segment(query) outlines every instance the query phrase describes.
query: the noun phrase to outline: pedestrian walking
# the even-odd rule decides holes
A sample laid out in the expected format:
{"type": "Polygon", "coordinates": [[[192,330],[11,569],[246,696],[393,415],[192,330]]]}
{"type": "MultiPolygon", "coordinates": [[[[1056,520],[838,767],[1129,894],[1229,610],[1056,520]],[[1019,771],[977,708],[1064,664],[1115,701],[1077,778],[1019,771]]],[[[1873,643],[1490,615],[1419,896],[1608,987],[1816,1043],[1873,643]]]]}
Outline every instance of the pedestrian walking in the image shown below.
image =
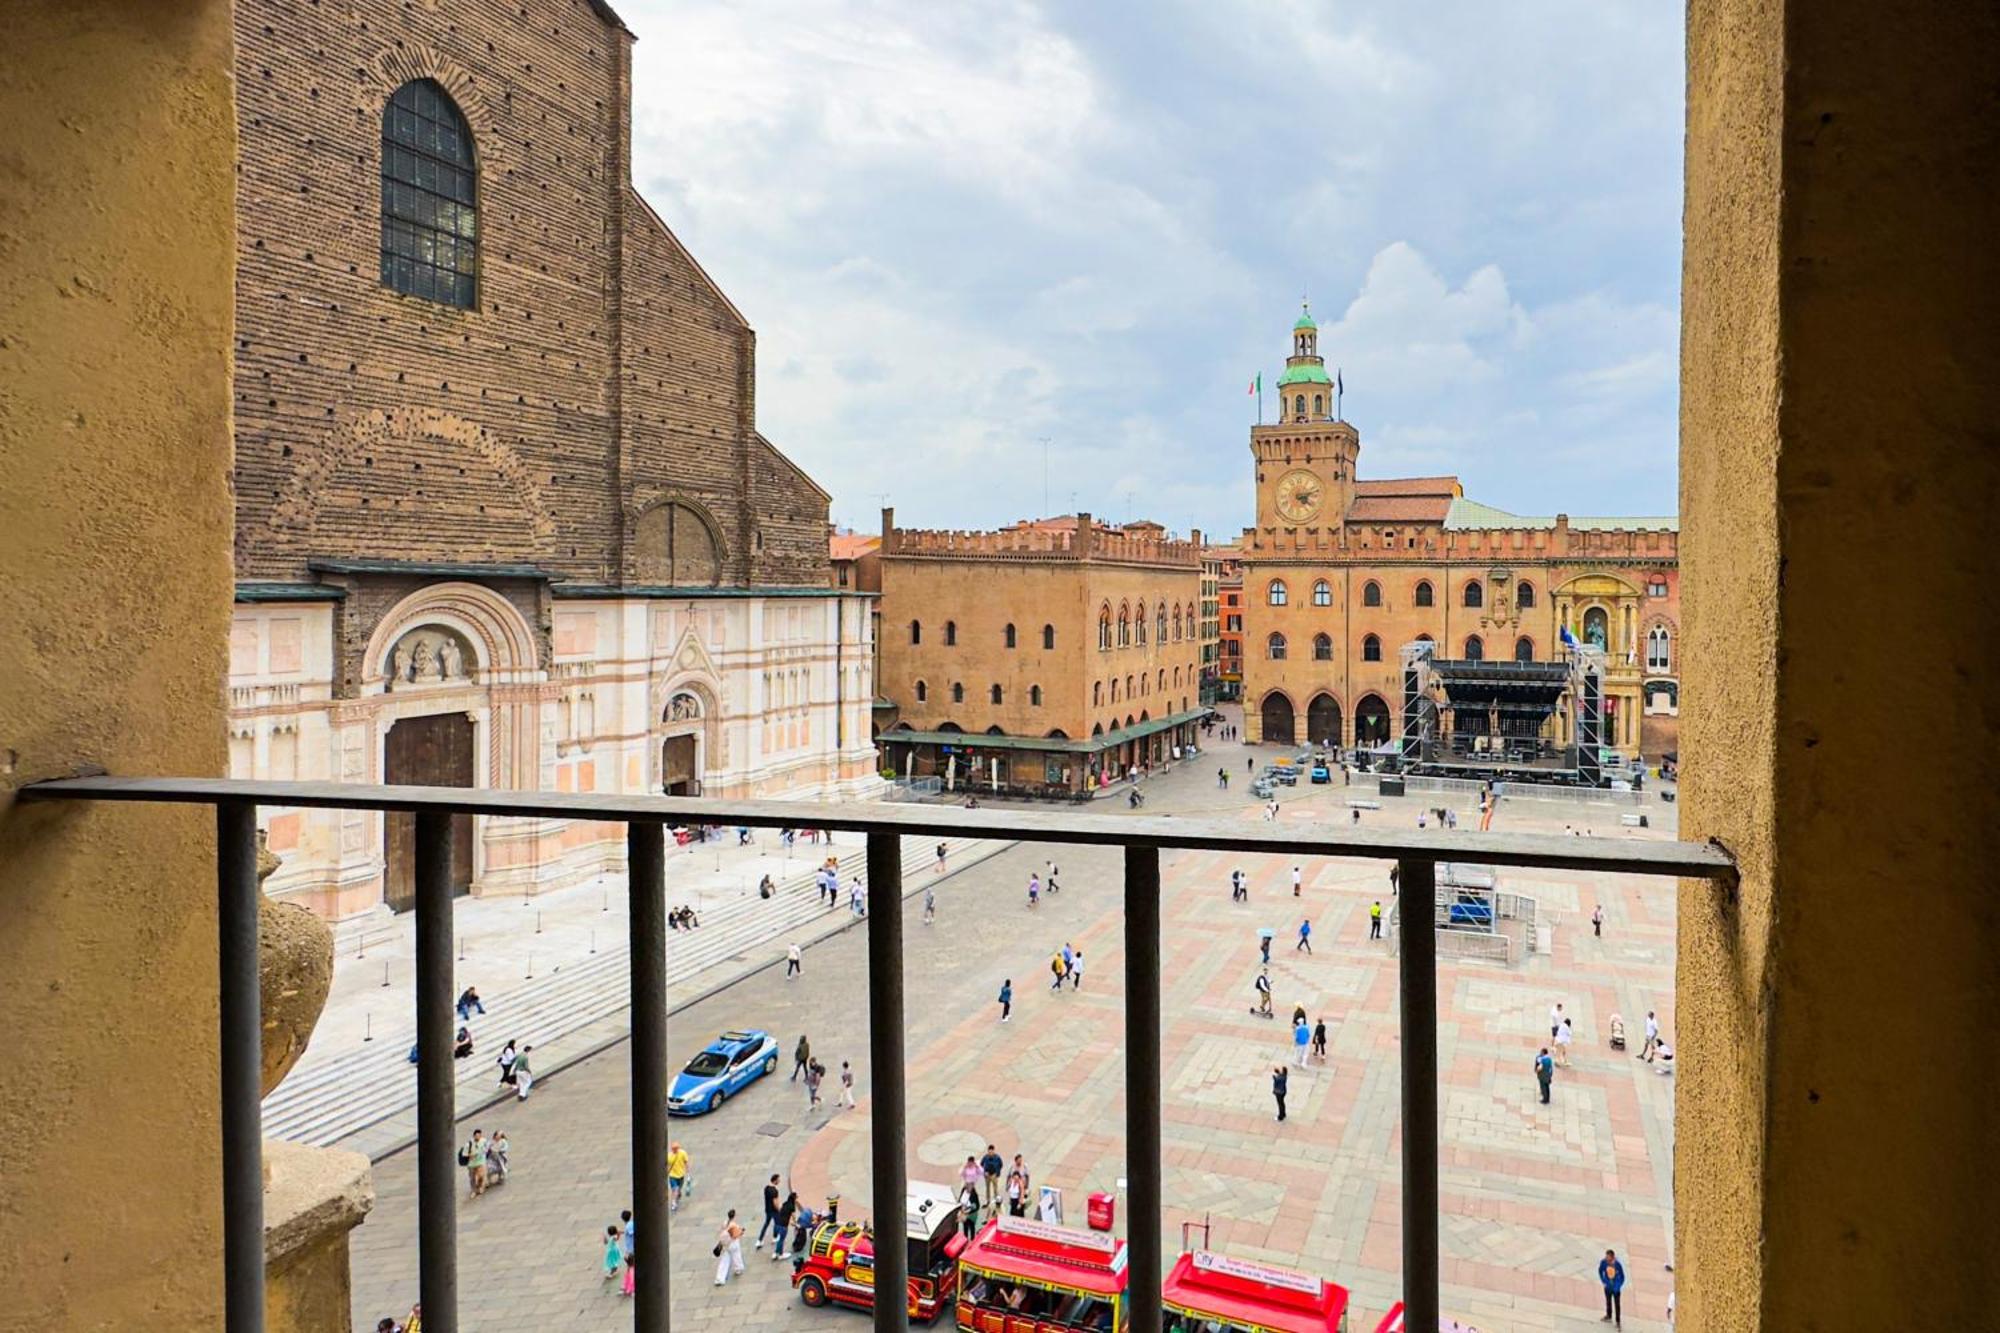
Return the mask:
{"type": "Polygon", "coordinates": [[[1370,940],[1378,940],[1382,938],[1383,909],[1379,900],[1374,900],[1371,905],[1369,913],[1370,940]]]}
{"type": "Polygon", "coordinates": [[[1597,1268],[1598,1277],[1603,1288],[1605,1303],[1605,1312],[1600,1322],[1612,1322],[1617,1327],[1622,1327],[1622,1291],[1626,1276],[1624,1268],[1613,1250],[1607,1249],[1597,1268]]]}
{"type": "Polygon", "coordinates": [[[1027,893],[1028,905],[1032,908],[1038,906],[1041,888],[1039,875],[1031,872],[1027,887],[1027,893]]]}
{"type": "Polygon", "coordinates": [[[1645,1037],[1641,1053],[1636,1057],[1651,1063],[1660,1044],[1659,1025],[1655,1011],[1649,1010],[1646,1017],[1645,1030],[1645,1037]]]}
{"type": "Polygon", "coordinates": [[[934,872],[940,876],[945,872],[947,861],[947,845],[943,840],[936,845],[935,853],[934,872]]]}
{"type": "Polygon", "coordinates": [[[850,1062],[843,1060],[840,1074],[841,1094],[841,1105],[846,1108],[852,1108],[856,1106],[854,1090],[854,1078],[850,1062]]]}
{"type": "Polygon", "coordinates": [[[629,1267],[630,1257],[633,1253],[635,1241],[635,1224],[633,1211],[629,1210],[622,1210],[620,1215],[621,1229],[620,1237],[621,1255],[629,1267]]]}
{"type": "Polygon", "coordinates": [[[489,1186],[504,1184],[507,1178],[510,1167],[509,1153],[510,1147],[505,1131],[501,1129],[489,1140],[487,1153],[489,1186]]]}
{"type": "Polygon", "coordinates": [[[1083,974],[1083,955],[1081,949],[1077,949],[1073,955],[1069,969],[1069,976],[1072,991],[1080,991],[1081,978],[1083,974]]]}
{"type": "Polygon", "coordinates": [[[1555,1038],[1561,1026],[1564,1017],[1562,1004],[1558,1002],[1553,1005],[1549,1015],[1551,1039],[1555,1038]]]}
{"type": "Polygon", "coordinates": [[[528,1045],[522,1047],[514,1061],[512,1070],[516,1089],[517,1101],[527,1101],[532,1086],[534,1077],[530,1064],[530,1058],[533,1047],[528,1045]]]}
{"type": "Polygon", "coordinates": [[[1059,869],[1058,865],[1051,860],[1047,865],[1045,884],[1046,892],[1051,895],[1059,892],[1059,885],[1058,881],[1059,869]]]}
{"type": "Polygon", "coordinates": [[[1272,1012],[1271,1007],[1272,991],[1267,971],[1262,971],[1255,982],[1255,990],[1258,997],[1258,1007],[1256,1012],[1265,1016],[1270,1016],[1272,1012]]]}
{"type": "Polygon", "coordinates": [[[1389,872],[1389,879],[1393,897],[1398,893],[1400,880],[1400,863],[1392,863],[1389,872]]]}
{"type": "Polygon", "coordinates": [[[1591,918],[1594,936],[1601,939],[1604,916],[1601,903],[1594,906],[1591,918]]]}
{"type": "Polygon", "coordinates": [[[824,1074],[824,1067],[815,1061],[808,1064],[805,1076],[805,1083],[808,1094],[808,1112],[821,1105],[820,1090],[824,1074]]]}
{"type": "Polygon", "coordinates": [[[689,1191],[690,1158],[683,1145],[677,1141],[671,1143],[667,1160],[670,1201],[670,1212],[677,1210],[684,1194],[689,1191]]]}
{"type": "Polygon", "coordinates": [[[1254,773],[1255,767],[1255,758],[1253,756],[1246,759],[1246,773],[1254,773]]]}
{"type": "Polygon", "coordinates": [[[475,1128],[470,1139],[461,1147],[458,1157],[459,1164],[467,1169],[469,1190],[472,1197],[482,1195],[487,1187],[487,1144],[482,1130],[475,1128]]]}
{"type": "Polygon", "coordinates": [[[1293,1033],[1294,1058],[1299,1067],[1303,1068],[1307,1065],[1311,1036],[1311,1032],[1302,1017],[1294,1026],[1293,1033]]]}
{"type": "Polygon", "coordinates": [[[1291,871],[1291,881],[1295,898],[1300,898],[1302,890],[1302,871],[1300,866],[1294,865],[1291,871]]]}
{"type": "Polygon", "coordinates": [[[1327,1053],[1327,1033],[1325,1020],[1322,1016],[1314,1026],[1312,1037],[1312,1052],[1314,1056],[1321,1064],[1325,1064],[1327,1053]]]}
{"type": "Polygon", "coordinates": [[[1573,1038],[1571,1024],[1569,1018],[1565,1017],[1560,1025],[1554,1039],[1556,1050],[1556,1062],[1560,1067],[1569,1068],[1568,1052],[1573,1038]]]}
{"type": "Polygon", "coordinates": [[[934,888],[933,886],[927,885],[924,892],[922,924],[928,925],[934,923],[936,902],[934,888]]]}
{"type": "Polygon", "coordinates": [[[1227,789],[1228,777],[1226,770],[1219,767],[1217,774],[1218,788],[1227,789]]]}
{"type": "Polygon", "coordinates": [[[1548,1048],[1544,1046],[1534,1062],[1534,1069],[1540,1092],[1540,1100],[1542,1104],[1549,1104],[1551,1100],[1551,1090],[1555,1066],[1548,1048]]]}
{"type": "Polygon", "coordinates": [[[515,1039],[508,1039],[495,1061],[500,1071],[498,1086],[511,1088],[515,1086],[514,1066],[518,1055],[515,1039]]]}
{"type": "Polygon", "coordinates": [[[1231,891],[1232,901],[1247,901],[1247,877],[1239,867],[1231,872],[1231,891]]]}
{"type": "Polygon", "coordinates": [[[796,1256],[803,1252],[806,1247],[812,1231],[817,1222],[817,1217],[808,1205],[800,1201],[795,1219],[791,1248],[791,1253],[796,1256]]]}
{"type": "Polygon", "coordinates": [[[795,1064],[790,1079],[796,1081],[802,1072],[808,1072],[811,1062],[811,1050],[807,1035],[802,1033],[795,1046],[794,1055],[795,1064]]]}
{"type": "Polygon", "coordinates": [[[608,1281],[618,1278],[622,1264],[623,1256],[620,1241],[620,1227],[612,1223],[606,1229],[603,1263],[602,1279],[608,1281]]]}
{"type": "Polygon", "coordinates": [[[999,1200],[1002,1175],[1005,1165],[1004,1160],[998,1152],[996,1145],[989,1143],[984,1154],[979,1163],[983,1174],[984,1184],[984,1201],[987,1206],[996,1206],[999,1200]]]}
{"type": "Polygon", "coordinates": [[[1064,955],[1060,950],[1051,955],[1050,966],[1053,976],[1051,990],[1056,992],[1061,989],[1065,975],[1065,966],[1064,955]]]}
{"type": "Polygon", "coordinates": [[[786,977],[788,981],[802,974],[802,956],[800,948],[796,942],[792,942],[787,948],[787,966],[786,977]]]}
{"type": "Polygon", "coordinates": [[[865,918],[867,909],[866,904],[866,887],[861,876],[857,874],[850,888],[850,905],[852,913],[856,919],[865,918]]]}
{"type": "Polygon", "coordinates": [[[1288,1083],[1288,1072],[1282,1064],[1273,1068],[1272,1083],[1272,1090],[1276,1106],[1276,1120],[1281,1123],[1287,1119],[1286,1102],[1288,1083]]]}
{"type": "Polygon", "coordinates": [[[745,1229],[736,1221],[737,1213],[735,1209],[730,1209],[724,1222],[719,1230],[713,1252],[718,1261],[714,1286],[723,1286],[731,1275],[740,1276],[746,1271],[740,1242],[745,1229]]]}
{"type": "Polygon", "coordinates": [[[778,1213],[782,1195],[779,1173],[772,1173],[762,1191],[762,1221],[753,1245],[753,1250],[761,1250],[767,1232],[775,1232],[774,1242],[780,1249],[787,1232],[787,1226],[779,1221],[778,1213]]]}
{"type": "Polygon", "coordinates": [[[468,986],[458,998],[455,1007],[462,1023],[468,1021],[472,1013],[476,1011],[483,1016],[486,1011],[475,987],[468,986]]]}
{"type": "Polygon", "coordinates": [[[1268,931],[1259,933],[1260,958],[1262,963],[1268,965],[1270,958],[1270,952],[1272,935],[1268,931]]]}
{"type": "Polygon", "coordinates": [[[1001,1011],[1000,1020],[1003,1024],[1008,1021],[1010,1017],[1012,994],[1011,979],[1005,979],[998,995],[998,1001],[1001,1011]]]}
{"type": "Polygon", "coordinates": [[[1299,928],[1298,937],[1294,952],[1303,951],[1310,955],[1313,951],[1310,944],[1311,924],[1309,919],[1303,919],[1299,928]]]}

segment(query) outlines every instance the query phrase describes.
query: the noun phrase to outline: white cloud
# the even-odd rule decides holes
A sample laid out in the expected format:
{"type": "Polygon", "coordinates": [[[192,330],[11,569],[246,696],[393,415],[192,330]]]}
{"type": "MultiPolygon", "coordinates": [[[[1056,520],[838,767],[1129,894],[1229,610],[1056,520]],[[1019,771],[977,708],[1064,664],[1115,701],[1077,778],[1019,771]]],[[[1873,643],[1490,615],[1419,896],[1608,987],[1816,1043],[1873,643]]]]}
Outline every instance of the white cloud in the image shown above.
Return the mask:
{"type": "Polygon", "coordinates": [[[921,7],[884,0],[624,0],[636,47],[635,178],[760,332],[760,426],[834,492],[836,517],[866,523],[884,491],[907,521],[969,527],[1042,508],[1041,436],[1054,438],[1051,501],[1123,516],[1126,492],[1166,522],[1231,532],[1249,519],[1247,377],[1277,369],[1299,290],[1310,290],[1364,440],[1363,473],[1457,471],[1479,497],[1514,508],[1645,510],[1672,507],[1681,64],[1679,14],[1566,0],[1529,11],[1478,4],[1165,3],[1145,9],[1001,0],[921,7]]]}

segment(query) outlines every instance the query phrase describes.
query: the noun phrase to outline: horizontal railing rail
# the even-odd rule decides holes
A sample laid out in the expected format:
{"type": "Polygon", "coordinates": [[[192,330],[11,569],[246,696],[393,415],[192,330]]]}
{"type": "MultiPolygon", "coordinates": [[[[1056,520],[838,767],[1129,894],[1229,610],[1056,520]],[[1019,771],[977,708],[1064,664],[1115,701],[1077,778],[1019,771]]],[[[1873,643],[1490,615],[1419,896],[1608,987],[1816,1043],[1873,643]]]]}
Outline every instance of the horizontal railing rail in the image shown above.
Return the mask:
{"type": "MultiPolygon", "coordinates": [[[[264,1313],[256,823],[258,806],[413,812],[415,825],[419,1286],[427,1333],[458,1333],[453,1028],[451,815],[531,816],[626,823],[628,845],[635,1330],[660,1333],[669,1328],[667,1145],[665,827],[672,823],[832,829],[866,834],[869,887],[878,902],[901,903],[902,836],[951,836],[1121,846],[1125,849],[1126,1110],[1130,1327],[1161,1328],[1162,1244],[1160,909],[1162,849],[1217,849],[1250,853],[1378,858],[1399,862],[1400,888],[1420,902],[1433,895],[1438,861],[1718,879],[1733,877],[1733,859],[1719,846],[1643,840],[1370,828],[1336,820],[1305,826],[1153,816],[899,804],[849,805],[328,783],[97,776],[34,784],[17,793],[22,800],[193,803],[216,809],[226,1331],[262,1333],[264,1313]]],[[[1436,935],[1398,931],[1401,1049],[1403,1295],[1407,1328],[1435,1328],[1439,1310],[1436,935]]],[[[902,913],[889,909],[868,914],[870,1052],[874,1087],[871,1211],[876,1218],[901,1218],[907,1194],[902,913]]],[[[906,1247],[889,1245],[877,1255],[877,1290],[907,1290],[906,1247]]],[[[877,1300],[872,1325],[882,1333],[909,1328],[905,1302],[877,1300]]]]}

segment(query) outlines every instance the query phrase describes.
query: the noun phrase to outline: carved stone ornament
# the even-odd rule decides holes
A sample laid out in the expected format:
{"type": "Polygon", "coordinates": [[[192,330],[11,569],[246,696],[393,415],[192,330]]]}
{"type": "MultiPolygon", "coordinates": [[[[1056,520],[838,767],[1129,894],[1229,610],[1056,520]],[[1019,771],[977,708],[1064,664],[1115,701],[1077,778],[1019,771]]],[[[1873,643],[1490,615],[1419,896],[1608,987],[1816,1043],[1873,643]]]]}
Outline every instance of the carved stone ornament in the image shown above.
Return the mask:
{"type": "Polygon", "coordinates": [[[676,694],[670,699],[666,714],[666,720],[672,722],[698,720],[704,716],[702,704],[699,698],[691,693],[683,692],[676,694]]]}
{"type": "Polygon", "coordinates": [[[426,625],[411,630],[400,637],[390,649],[384,664],[385,686],[392,690],[457,681],[471,681],[474,677],[470,647],[458,632],[436,625],[426,625]]]}

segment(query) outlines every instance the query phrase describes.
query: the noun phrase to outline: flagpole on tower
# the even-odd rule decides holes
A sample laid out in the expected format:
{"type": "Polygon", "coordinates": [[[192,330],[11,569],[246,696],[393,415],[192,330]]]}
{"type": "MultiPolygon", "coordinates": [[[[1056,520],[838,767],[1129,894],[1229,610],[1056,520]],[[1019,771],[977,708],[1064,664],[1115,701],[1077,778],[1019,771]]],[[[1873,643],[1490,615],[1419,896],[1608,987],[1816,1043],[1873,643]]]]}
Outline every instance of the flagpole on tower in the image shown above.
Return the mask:
{"type": "Polygon", "coordinates": [[[1337,366],[1336,375],[1336,406],[1335,417],[1336,421],[1344,420],[1341,405],[1344,389],[1344,385],[1340,369],[1337,366]]]}

